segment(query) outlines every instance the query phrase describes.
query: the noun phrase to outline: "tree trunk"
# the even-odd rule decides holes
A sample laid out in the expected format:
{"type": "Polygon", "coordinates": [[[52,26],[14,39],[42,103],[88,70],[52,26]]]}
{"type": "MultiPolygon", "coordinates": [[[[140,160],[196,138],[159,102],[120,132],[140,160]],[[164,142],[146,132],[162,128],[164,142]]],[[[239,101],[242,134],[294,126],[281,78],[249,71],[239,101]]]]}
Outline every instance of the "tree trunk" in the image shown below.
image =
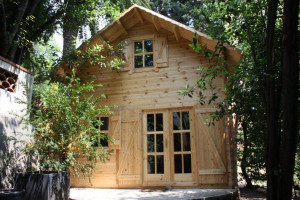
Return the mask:
{"type": "Polygon", "coordinates": [[[3,1],[1,1],[0,4],[0,45],[1,43],[0,52],[0,56],[6,57],[6,54],[9,48],[9,36],[7,30],[6,14],[5,10],[5,6],[3,1]]]}
{"type": "Polygon", "coordinates": [[[72,17],[74,16],[72,9],[73,6],[71,6],[69,5],[66,11],[66,14],[64,18],[63,25],[63,41],[64,39],[63,48],[63,57],[65,57],[73,53],[73,52],[76,48],[76,42],[79,29],[79,25],[76,18],[72,17]]]}
{"type": "Polygon", "coordinates": [[[11,36],[10,40],[11,39],[10,43],[11,43],[13,39],[14,39],[16,35],[18,30],[19,30],[19,26],[23,18],[23,14],[24,15],[27,8],[28,2],[28,0],[23,0],[17,8],[14,16],[13,25],[11,29],[12,30],[9,30],[11,36]]]}
{"type": "Polygon", "coordinates": [[[246,122],[243,122],[242,125],[244,140],[243,144],[244,144],[243,154],[241,162],[241,166],[242,174],[247,183],[246,187],[248,188],[252,188],[253,186],[251,181],[252,181],[250,177],[248,175],[246,169],[248,162],[247,164],[248,151],[249,142],[248,141],[248,131],[247,129],[248,127],[246,122]]]}
{"type": "Polygon", "coordinates": [[[281,170],[280,179],[280,194],[278,199],[284,200],[288,200],[292,198],[293,175],[295,163],[295,155],[298,142],[297,141],[299,135],[298,130],[298,109],[299,75],[299,65],[297,29],[298,23],[299,1],[291,0],[284,0],[283,27],[282,47],[283,51],[283,73],[282,77],[283,91],[282,99],[283,115],[283,131],[280,158],[281,158],[280,163],[281,170]]]}
{"type": "Polygon", "coordinates": [[[278,0],[268,0],[268,11],[266,45],[267,68],[266,70],[267,74],[266,83],[266,94],[267,102],[266,100],[267,126],[266,148],[266,152],[267,180],[267,197],[269,200],[273,200],[277,199],[278,190],[279,182],[279,164],[280,142],[279,119],[279,111],[280,105],[278,101],[278,91],[276,91],[276,79],[275,75],[276,71],[275,64],[274,41],[275,35],[275,24],[277,16],[276,15],[278,4],[278,0]]]}

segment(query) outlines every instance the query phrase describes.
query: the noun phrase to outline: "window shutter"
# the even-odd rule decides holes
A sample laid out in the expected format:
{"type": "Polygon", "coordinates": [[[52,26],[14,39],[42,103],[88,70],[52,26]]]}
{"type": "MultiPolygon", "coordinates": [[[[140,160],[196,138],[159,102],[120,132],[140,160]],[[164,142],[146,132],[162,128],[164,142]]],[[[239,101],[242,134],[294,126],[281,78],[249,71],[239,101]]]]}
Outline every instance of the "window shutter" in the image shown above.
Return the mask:
{"type": "Polygon", "coordinates": [[[167,37],[157,36],[155,38],[155,48],[154,46],[155,50],[155,57],[156,67],[168,67],[168,48],[167,37]]]}
{"type": "Polygon", "coordinates": [[[132,65],[133,67],[133,43],[132,39],[126,39],[125,43],[126,41],[128,44],[129,45],[125,46],[123,52],[124,52],[124,56],[126,64],[123,67],[121,71],[129,71],[131,67],[132,65]]]}
{"type": "Polygon", "coordinates": [[[110,136],[115,140],[114,144],[111,144],[110,147],[112,147],[116,149],[120,149],[121,147],[121,115],[120,111],[114,111],[114,115],[112,116],[111,117],[111,123],[110,136]]]}

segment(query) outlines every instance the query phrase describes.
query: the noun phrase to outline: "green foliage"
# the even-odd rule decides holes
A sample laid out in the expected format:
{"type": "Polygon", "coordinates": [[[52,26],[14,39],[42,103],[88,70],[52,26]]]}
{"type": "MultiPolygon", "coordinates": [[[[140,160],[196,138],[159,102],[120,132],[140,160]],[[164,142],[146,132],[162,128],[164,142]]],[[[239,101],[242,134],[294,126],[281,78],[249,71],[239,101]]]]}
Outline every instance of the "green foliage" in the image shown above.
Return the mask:
{"type": "Polygon", "coordinates": [[[296,192],[299,197],[300,193],[300,145],[298,144],[296,155],[295,164],[295,171],[294,176],[295,174],[294,181],[294,186],[295,194],[296,192]]]}
{"type": "Polygon", "coordinates": [[[121,59],[123,55],[122,49],[125,45],[122,43],[118,43],[120,44],[115,47],[113,46],[108,43],[104,43],[103,45],[93,45],[90,47],[86,49],[79,49],[77,50],[72,54],[66,57],[61,61],[70,68],[72,68],[76,69],[80,67],[97,66],[98,66],[100,70],[101,68],[105,67],[109,67],[110,69],[117,70],[121,69],[122,65],[126,63],[121,59]]]}
{"type": "Polygon", "coordinates": [[[203,6],[204,6],[203,1],[193,0],[185,1],[187,0],[152,0],[150,3],[151,7],[153,10],[171,18],[182,23],[192,27],[197,27],[197,22],[201,20],[204,20],[202,15],[200,13],[196,12],[199,9],[203,6]]]}
{"type": "Polygon", "coordinates": [[[194,38],[193,43],[190,44],[190,47],[199,55],[204,55],[204,57],[208,59],[209,64],[205,66],[199,66],[197,70],[201,73],[200,78],[198,78],[196,83],[191,89],[188,84],[183,91],[179,91],[179,94],[188,95],[186,96],[192,97],[195,92],[197,92],[198,102],[199,104],[203,105],[206,103],[211,104],[216,101],[218,97],[213,84],[213,81],[221,75],[227,75],[228,73],[226,66],[227,66],[227,62],[220,56],[224,53],[224,47],[220,45],[216,47],[214,53],[208,50],[206,45],[202,45],[198,43],[196,38],[194,38]],[[210,97],[205,96],[203,92],[208,89],[212,92],[210,97]]]}
{"type": "Polygon", "coordinates": [[[42,41],[36,42],[33,46],[33,48],[29,50],[29,55],[24,59],[23,64],[29,70],[35,74],[34,80],[34,84],[37,85],[49,80],[52,80],[55,73],[57,63],[59,58],[61,54],[61,50],[57,44],[53,37],[52,37],[46,42],[42,41]]]}
{"type": "Polygon", "coordinates": [[[80,69],[91,65],[99,67],[99,70],[104,67],[108,67],[113,70],[120,69],[124,62],[121,58],[121,49],[124,44],[114,47],[108,44],[102,45],[93,45],[84,49],[78,50],[68,57],[63,60],[53,60],[51,51],[47,50],[41,57],[45,62],[42,66],[49,67],[49,71],[41,69],[44,73],[38,74],[41,81],[35,87],[32,104],[29,110],[30,118],[23,120],[28,124],[32,124],[34,127],[30,143],[26,143],[26,152],[32,162],[38,161],[35,170],[46,171],[67,171],[72,170],[75,175],[91,176],[98,160],[105,162],[108,158],[111,150],[104,148],[100,145],[96,148],[94,145],[98,139],[107,139],[113,143],[113,139],[108,137],[105,133],[100,132],[99,127],[102,122],[97,120],[97,116],[111,114],[111,108],[99,103],[101,98],[105,97],[104,95],[94,96],[89,94],[94,92],[96,87],[102,87],[101,84],[96,84],[92,81],[84,81],[77,77],[76,71],[80,71],[80,69]],[[64,80],[53,78],[46,80],[49,75],[53,76],[52,70],[57,70],[56,63],[63,63],[58,67],[73,71],[64,80]]]}
{"type": "Polygon", "coordinates": [[[80,172],[84,175],[89,175],[95,169],[97,160],[105,161],[108,157],[109,150],[102,147],[94,147],[93,145],[98,137],[103,138],[107,136],[99,131],[96,127],[101,125],[101,121],[97,120],[97,115],[111,114],[110,107],[99,105],[99,101],[104,95],[97,97],[88,94],[96,89],[94,88],[102,85],[91,82],[82,82],[78,77],[77,79],[74,69],[72,75],[66,78],[65,83],[55,82],[41,85],[37,89],[39,94],[39,101],[35,102],[34,108],[28,111],[35,114],[26,122],[33,125],[34,129],[32,133],[32,140],[26,144],[26,152],[29,157],[38,158],[38,168],[42,171],[68,171],[72,169],[76,175],[80,172]]]}

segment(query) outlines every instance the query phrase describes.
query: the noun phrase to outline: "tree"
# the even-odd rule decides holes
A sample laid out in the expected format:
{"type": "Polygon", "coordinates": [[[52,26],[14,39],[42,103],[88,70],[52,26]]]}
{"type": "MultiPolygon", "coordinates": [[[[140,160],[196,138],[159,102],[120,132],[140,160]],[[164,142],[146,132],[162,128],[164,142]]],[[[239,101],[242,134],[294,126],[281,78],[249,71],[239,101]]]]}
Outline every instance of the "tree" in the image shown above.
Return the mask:
{"type": "Polygon", "coordinates": [[[55,30],[56,29],[56,25],[63,14],[65,9],[61,0],[35,0],[31,1],[27,0],[22,1],[8,0],[0,0],[0,55],[13,61],[17,63],[21,63],[22,61],[23,55],[27,53],[33,42],[37,41],[41,39],[48,40],[55,30]]]}
{"type": "MultiPolygon", "coordinates": [[[[249,155],[248,150],[253,153],[255,149],[249,150],[250,144],[254,140],[257,129],[264,135],[265,164],[268,188],[268,199],[290,199],[292,189],[295,153],[299,138],[298,127],[298,110],[299,66],[297,43],[298,44],[297,34],[299,7],[299,2],[281,1],[222,1],[208,3],[203,1],[208,9],[210,22],[206,24],[204,31],[218,39],[220,48],[224,42],[234,45],[238,45],[244,52],[244,57],[242,63],[235,67],[228,79],[226,89],[227,98],[218,106],[221,110],[213,116],[218,119],[225,114],[236,113],[241,126],[243,135],[242,139],[244,148],[242,159],[242,168],[251,163],[244,162],[249,155]],[[283,13],[283,19],[279,15],[283,13]],[[251,109],[255,110],[256,114],[251,109]]],[[[209,69],[199,68],[203,75],[195,85],[201,90],[214,88],[203,85],[208,83],[215,77],[214,73],[227,73],[217,65],[209,69]]],[[[195,45],[194,49],[199,53],[218,57],[218,48],[215,53],[207,51],[204,46],[195,45]]],[[[188,95],[194,91],[188,87],[183,93],[188,95]]],[[[254,143],[259,150],[263,143],[254,143]]],[[[243,168],[244,178],[250,178],[243,168]]],[[[215,99],[209,99],[210,104],[215,99]]],[[[200,102],[202,102],[200,92],[200,102]]]]}
{"type": "Polygon", "coordinates": [[[35,74],[34,81],[34,86],[44,83],[45,81],[54,80],[55,76],[55,71],[57,70],[57,66],[61,52],[62,51],[56,42],[54,38],[55,37],[50,37],[49,41],[46,42],[42,41],[35,42],[32,47],[32,48],[29,49],[28,54],[24,59],[23,61],[23,65],[29,70],[35,74]]]}
{"type": "MultiPolygon", "coordinates": [[[[32,44],[43,39],[46,43],[59,26],[64,28],[72,33],[73,29],[78,29],[78,24],[83,26],[92,22],[98,14],[105,14],[105,13],[102,5],[109,1],[93,0],[78,1],[72,0],[31,0],[33,1],[25,0],[20,1],[18,0],[0,0],[0,55],[17,63],[22,63],[23,59],[29,55],[28,53],[32,47],[32,44]],[[66,25],[62,25],[64,21],[66,25]]],[[[72,36],[68,37],[70,41],[74,41],[72,36]]]]}
{"type": "Polygon", "coordinates": [[[92,35],[96,34],[97,30],[97,25],[99,17],[106,17],[107,21],[113,20],[117,18],[119,14],[132,5],[136,3],[146,7],[150,7],[148,0],[132,0],[120,1],[118,0],[110,1],[88,0],[83,3],[75,0],[69,0],[65,15],[63,19],[63,38],[64,42],[63,51],[63,56],[67,56],[73,53],[76,48],[76,40],[79,34],[84,32],[84,28],[87,26],[92,34],[92,35]]]}
{"type": "Polygon", "coordinates": [[[292,197],[293,175],[295,163],[295,156],[299,138],[299,128],[298,130],[299,118],[298,110],[299,102],[298,103],[299,93],[299,45],[298,37],[299,31],[298,27],[299,7],[299,1],[286,0],[284,1],[283,22],[282,47],[282,64],[283,68],[282,73],[282,103],[283,107],[282,110],[283,114],[282,121],[282,140],[280,150],[280,163],[281,171],[279,180],[280,186],[280,194],[276,199],[291,199],[292,197]]]}

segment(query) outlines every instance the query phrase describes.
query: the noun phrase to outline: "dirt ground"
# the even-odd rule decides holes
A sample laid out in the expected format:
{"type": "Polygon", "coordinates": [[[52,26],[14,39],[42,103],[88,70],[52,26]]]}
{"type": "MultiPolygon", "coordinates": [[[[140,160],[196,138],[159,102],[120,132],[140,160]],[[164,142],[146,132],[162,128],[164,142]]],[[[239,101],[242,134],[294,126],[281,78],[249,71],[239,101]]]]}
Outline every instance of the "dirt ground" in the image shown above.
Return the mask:
{"type": "Polygon", "coordinates": [[[249,189],[243,188],[241,189],[240,190],[240,199],[243,200],[262,200],[266,199],[266,195],[260,192],[256,191],[256,189],[249,189]]]}

